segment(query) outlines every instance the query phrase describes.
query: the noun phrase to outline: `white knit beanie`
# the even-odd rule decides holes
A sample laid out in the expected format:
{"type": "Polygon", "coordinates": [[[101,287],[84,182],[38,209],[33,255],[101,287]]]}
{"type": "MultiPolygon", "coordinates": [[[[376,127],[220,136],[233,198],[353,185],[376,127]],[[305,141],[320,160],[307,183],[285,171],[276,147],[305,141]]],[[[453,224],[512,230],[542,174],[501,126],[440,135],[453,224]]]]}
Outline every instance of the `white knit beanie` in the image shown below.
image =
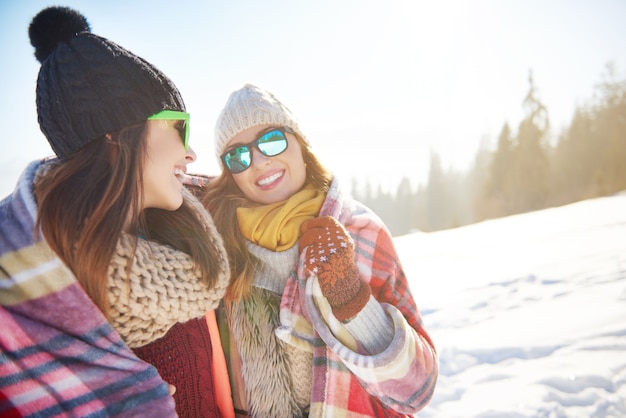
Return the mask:
{"type": "Polygon", "coordinates": [[[218,159],[222,165],[220,157],[225,150],[228,143],[234,136],[251,127],[263,125],[285,126],[290,128],[308,144],[305,136],[300,129],[297,119],[287,106],[280,102],[276,96],[266,90],[250,84],[246,84],[240,89],[232,93],[217,120],[215,128],[215,151],[218,159]]]}

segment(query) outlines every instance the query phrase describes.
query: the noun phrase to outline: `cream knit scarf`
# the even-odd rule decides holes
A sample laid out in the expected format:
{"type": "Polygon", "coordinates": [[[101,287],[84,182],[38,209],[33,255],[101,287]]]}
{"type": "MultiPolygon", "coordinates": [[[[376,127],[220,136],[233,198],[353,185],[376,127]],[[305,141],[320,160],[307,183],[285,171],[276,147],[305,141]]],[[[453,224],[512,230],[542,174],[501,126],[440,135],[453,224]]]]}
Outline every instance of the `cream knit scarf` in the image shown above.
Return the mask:
{"type": "Polygon", "coordinates": [[[200,273],[189,255],[165,245],[139,239],[133,256],[132,251],[134,238],[124,233],[119,241],[109,268],[108,295],[112,325],[131,348],[141,347],[165,335],[170,328],[178,322],[185,322],[191,319],[203,316],[207,310],[215,309],[225,292],[230,276],[226,254],[221,237],[217,232],[210,216],[190,193],[186,192],[183,197],[191,202],[220,255],[220,272],[215,288],[209,288],[200,281],[200,273]],[[127,264],[132,257],[132,265],[128,272],[127,264]]]}
{"type": "MultiPolygon", "coordinates": [[[[190,204],[211,240],[220,260],[219,272],[215,288],[207,288],[200,280],[200,273],[189,255],[165,245],[138,239],[134,255],[132,254],[134,237],[122,233],[109,267],[107,289],[110,310],[111,324],[131,348],[141,347],[165,335],[170,328],[178,322],[185,322],[191,319],[203,316],[207,310],[215,309],[224,295],[229,279],[230,273],[226,251],[221,237],[218,233],[211,217],[189,190],[183,189],[183,198],[190,204]],[[131,258],[132,263],[129,276],[126,269],[131,258]]],[[[34,183],[38,184],[45,175],[60,162],[54,158],[39,166],[34,183]]]]}

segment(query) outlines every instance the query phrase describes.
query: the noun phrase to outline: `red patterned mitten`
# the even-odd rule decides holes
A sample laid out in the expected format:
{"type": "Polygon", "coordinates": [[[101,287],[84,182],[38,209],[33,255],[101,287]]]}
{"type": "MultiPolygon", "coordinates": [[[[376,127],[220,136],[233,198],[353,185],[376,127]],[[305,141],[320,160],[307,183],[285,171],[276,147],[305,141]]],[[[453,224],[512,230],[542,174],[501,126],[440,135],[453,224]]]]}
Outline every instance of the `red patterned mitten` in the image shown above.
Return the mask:
{"type": "Polygon", "coordinates": [[[311,273],[317,275],[321,290],[331,306],[334,316],[340,321],[346,321],[353,318],[367,304],[371,292],[369,285],[360,280],[358,270],[354,262],[354,243],[345,229],[334,217],[326,216],[307,221],[302,226],[302,236],[299,242],[300,250],[306,252],[306,268],[311,273]]]}

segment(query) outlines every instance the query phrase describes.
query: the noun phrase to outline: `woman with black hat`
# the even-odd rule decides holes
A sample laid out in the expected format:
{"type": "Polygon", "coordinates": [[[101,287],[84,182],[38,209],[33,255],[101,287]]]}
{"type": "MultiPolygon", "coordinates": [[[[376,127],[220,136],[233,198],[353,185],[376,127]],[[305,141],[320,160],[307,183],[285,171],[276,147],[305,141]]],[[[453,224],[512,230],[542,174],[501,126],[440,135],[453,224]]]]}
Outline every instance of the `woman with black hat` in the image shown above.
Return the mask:
{"type": "Polygon", "coordinates": [[[41,66],[37,81],[36,98],[39,125],[57,156],[31,163],[24,171],[14,191],[0,205],[0,416],[177,416],[229,416],[230,407],[222,405],[213,380],[213,357],[219,354],[219,341],[208,330],[215,323],[212,314],[227,285],[229,273],[224,247],[210,216],[183,185],[187,165],[197,157],[188,145],[189,115],[175,85],[154,66],[113,42],[91,33],[86,17],[71,9],[53,6],[40,12],[30,23],[29,36],[41,66]],[[175,387],[174,404],[167,383],[175,387]]]}

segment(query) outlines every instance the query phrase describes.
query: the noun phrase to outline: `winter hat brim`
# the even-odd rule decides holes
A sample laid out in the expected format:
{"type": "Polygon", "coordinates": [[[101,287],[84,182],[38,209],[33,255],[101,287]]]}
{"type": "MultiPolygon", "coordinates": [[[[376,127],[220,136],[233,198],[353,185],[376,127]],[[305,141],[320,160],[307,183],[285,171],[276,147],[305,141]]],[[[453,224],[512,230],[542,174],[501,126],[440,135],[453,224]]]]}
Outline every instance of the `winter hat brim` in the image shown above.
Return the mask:
{"type": "Polygon", "coordinates": [[[291,110],[272,93],[252,84],[247,84],[230,94],[224,109],[219,114],[215,127],[215,151],[217,159],[222,163],[220,158],[232,138],[241,132],[251,127],[264,125],[283,126],[291,128],[303,141],[308,142],[306,137],[300,128],[299,122],[291,110]]]}
{"type": "Polygon", "coordinates": [[[37,80],[36,101],[40,127],[54,151],[61,158],[69,157],[88,143],[107,134],[144,121],[150,116],[164,109],[184,111],[185,106],[179,91],[169,78],[148,62],[106,38],[93,34],[84,16],[74,10],[63,7],[52,7],[43,10],[34,18],[29,28],[31,43],[35,48],[35,56],[42,63],[37,80]]]}

